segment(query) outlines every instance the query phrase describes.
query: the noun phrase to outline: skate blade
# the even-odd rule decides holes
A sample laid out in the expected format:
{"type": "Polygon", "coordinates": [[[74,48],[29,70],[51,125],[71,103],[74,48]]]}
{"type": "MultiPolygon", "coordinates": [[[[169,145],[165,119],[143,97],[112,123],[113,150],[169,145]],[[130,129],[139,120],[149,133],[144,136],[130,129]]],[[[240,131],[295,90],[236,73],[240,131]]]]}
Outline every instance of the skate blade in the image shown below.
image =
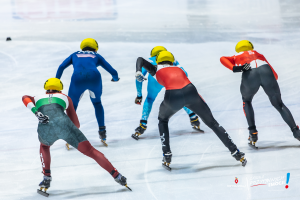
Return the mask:
{"type": "Polygon", "coordinates": [[[162,166],[169,171],[171,171],[171,168],[169,166],[170,163],[162,163],[162,166]]]}
{"type": "Polygon", "coordinates": [[[66,145],[67,150],[70,150],[69,144],[67,142],[66,145]]]}
{"type": "Polygon", "coordinates": [[[245,167],[247,163],[247,162],[246,158],[243,158],[239,161],[242,162],[242,166],[245,167]]]}
{"type": "Polygon", "coordinates": [[[131,191],[133,190],[131,188],[127,186],[127,184],[124,186],[131,191]]]}
{"type": "Polygon", "coordinates": [[[108,147],[108,143],[107,145],[106,141],[102,140],[100,141],[107,147],[108,147]]]}
{"type": "Polygon", "coordinates": [[[136,132],[134,135],[133,133],[131,137],[136,140],[137,140],[141,139],[138,137],[142,134],[136,132]]]}
{"type": "Polygon", "coordinates": [[[247,144],[253,149],[257,150],[259,148],[255,146],[255,144],[256,142],[249,141],[251,142],[247,144]]]}
{"type": "Polygon", "coordinates": [[[200,127],[198,126],[193,126],[192,128],[202,133],[204,133],[204,130],[200,129],[200,127]]]}
{"type": "Polygon", "coordinates": [[[45,191],[42,191],[43,188],[39,189],[37,189],[37,193],[43,196],[47,197],[50,195],[47,193],[46,192],[47,189],[45,187],[45,191]]]}

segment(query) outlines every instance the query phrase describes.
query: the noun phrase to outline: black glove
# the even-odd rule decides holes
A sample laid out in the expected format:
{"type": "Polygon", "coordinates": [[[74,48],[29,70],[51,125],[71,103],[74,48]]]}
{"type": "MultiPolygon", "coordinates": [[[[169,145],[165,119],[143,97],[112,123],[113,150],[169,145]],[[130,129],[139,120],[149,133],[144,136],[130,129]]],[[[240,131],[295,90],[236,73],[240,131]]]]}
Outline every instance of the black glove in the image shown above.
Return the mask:
{"type": "Polygon", "coordinates": [[[120,79],[119,77],[118,80],[115,81],[112,77],[112,80],[110,81],[114,82],[118,82],[120,79]]]}
{"type": "Polygon", "coordinates": [[[42,113],[37,111],[35,114],[36,117],[38,118],[39,122],[43,124],[47,124],[49,121],[49,117],[47,115],[43,115],[42,113]]]}
{"type": "Polygon", "coordinates": [[[141,105],[142,99],[142,97],[136,97],[135,102],[135,104],[141,105]]]}
{"type": "Polygon", "coordinates": [[[233,72],[239,72],[243,71],[244,72],[250,70],[251,70],[251,68],[250,64],[246,63],[244,65],[240,66],[233,66],[233,72]]]}

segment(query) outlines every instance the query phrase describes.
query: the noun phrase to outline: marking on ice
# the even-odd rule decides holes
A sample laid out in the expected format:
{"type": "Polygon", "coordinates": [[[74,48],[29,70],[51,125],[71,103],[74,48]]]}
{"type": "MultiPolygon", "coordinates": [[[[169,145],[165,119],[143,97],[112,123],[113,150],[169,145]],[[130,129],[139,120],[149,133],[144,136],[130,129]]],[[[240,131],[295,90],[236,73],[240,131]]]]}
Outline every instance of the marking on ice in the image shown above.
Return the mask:
{"type": "Polygon", "coordinates": [[[148,155],[146,161],[144,173],[144,176],[147,187],[152,196],[157,200],[158,200],[157,197],[156,197],[151,189],[150,185],[149,185],[147,176],[148,168],[148,159],[150,156],[152,152],[156,146],[156,144],[151,150],[148,155]]]}

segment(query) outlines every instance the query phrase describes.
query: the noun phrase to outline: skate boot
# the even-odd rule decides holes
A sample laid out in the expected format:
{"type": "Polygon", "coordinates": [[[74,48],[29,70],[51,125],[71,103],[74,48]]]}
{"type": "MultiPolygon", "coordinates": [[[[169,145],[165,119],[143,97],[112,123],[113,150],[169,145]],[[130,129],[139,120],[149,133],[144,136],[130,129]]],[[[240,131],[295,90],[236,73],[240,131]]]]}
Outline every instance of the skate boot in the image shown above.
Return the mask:
{"type": "Polygon", "coordinates": [[[147,125],[145,124],[147,124],[147,120],[140,120],[140,123],[139,128],[138,126],[135,130],[135,134],[132,134],[132,138],[135,138],[133,139],[138,140],[140,135],[142,135],[145,131],[147,129],[147,125]]]}
{"type": "Polygon", "coordinates": [[[50,186],[50,182],[52,181],[52,177],[50,176],[44,176],[44,177],[43,181],[39,184],[40,189],[37,189],[37,193],[42,195],[46,197],[50,196],[48,195],[50,194],[46,193],[47,190],[50,186]],[[44,192],[43,190],[44,188],[44,192]]]}
{"type": "Polygon", "coordinates": [[[169,166],[171,162],[172,157],[172,153],[170,152],[165,153],[163,155],[162,166],[166,169],[170,171],[171,171],[171,168],[169,166]]]}
{"type": "Polygon", "coordinates": [[[250,127],[248,128],[249,132],[249,139],[248,137],[249,142],[248,144],[251,148],[256,149],[258,149],[255,145],[258,139],[258,133],[255,126],[250,127]]]}
{"type": "Polygon", "coordinates": [[[245,153],[241,152],[237,149],[237,150],[232,153],[231,155],[238,161],[242,162],[242,166],[245,166],[247,163],[247,161],[245,157],[244,158],[245,153]]]}
{"type": "Polygon", "coordinates": [[[127,188],[131,191],[133,191],[127,186],[127,182],[126,179],[127,181],[126,177],[122,176],[120,173],[115,177],[117,178],[114,178],[115,181],[121,185],[126,187],[127,188]]]}
{"type": "Polygon", "coordinates": [[[297,126],[291,129],[293,133],[294,137],[300,141],[300,132],[298,124],[297,126]]]}
{"type": "Polygon", "coordinates": [[[190,115],[190,116],[193,115],[191,116],[195,115],[195,117],[191,118],[190,119],[191,124],[193,128],[194,129],[202,133],[204,133],[204,131],[200,129],[200,122],[198,116],[193,113],[191,114],[190,115]]]}
{"type": "Polygon", "coordinates": [[[102,143],[106,146],[108,146],[106,142],[106,132],[105,128],[107,128],[105,126],[101,126],[100,128],[99,126],[99,136],[101,140],[102,143]]]}

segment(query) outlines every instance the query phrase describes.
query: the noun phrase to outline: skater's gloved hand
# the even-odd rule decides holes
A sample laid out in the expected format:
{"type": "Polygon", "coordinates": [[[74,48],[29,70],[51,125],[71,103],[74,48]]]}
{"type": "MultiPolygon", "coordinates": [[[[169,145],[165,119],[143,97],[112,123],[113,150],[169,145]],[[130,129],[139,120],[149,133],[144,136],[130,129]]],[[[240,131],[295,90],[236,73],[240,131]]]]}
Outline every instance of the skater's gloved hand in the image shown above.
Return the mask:
{"type": "Polygon", "coordinates": [[[233,72],[242,72],[243,71],[244,72],[248,70],[251,70],[251,68],[250,64],[246,63],[244,65],[240,66],[233,66],[233,72]]]}
{"type": "Polygon", "coordinates": [[[135,100],[135,104],[141,105],[142,101],[142,97],[136,97],[135,100]]]}
{"type": "Polygon", "coordinates": [[[43,115],[42,113],[37,111],[35,114],[36,117],[38,118],[39,122],[43,124],[47,124],[49,121],[49,117],[47,115],[43,115]]]}
{"type": "Polygon", "coordinates": [[[242,71],[246,72],[245,71],[251,70],[251,68],[250,64],[246,63],[242,66],[242,68],[243,66],[242,71]]]}
{"type": "Polygon", "coordinates": [[[137,71],[135,76],[137,80],[137,81],[141,82],[145,80],[147,80],[147,78],[145,78],[143,74],[141,73],[143,72],[137,71]]]}
{"type": "Polygon", "coordinates": [[[113,82],[117,82],[121,79],[119,77],[118,80],[114,80],[113,77],[111,81],[113,82]]]}

